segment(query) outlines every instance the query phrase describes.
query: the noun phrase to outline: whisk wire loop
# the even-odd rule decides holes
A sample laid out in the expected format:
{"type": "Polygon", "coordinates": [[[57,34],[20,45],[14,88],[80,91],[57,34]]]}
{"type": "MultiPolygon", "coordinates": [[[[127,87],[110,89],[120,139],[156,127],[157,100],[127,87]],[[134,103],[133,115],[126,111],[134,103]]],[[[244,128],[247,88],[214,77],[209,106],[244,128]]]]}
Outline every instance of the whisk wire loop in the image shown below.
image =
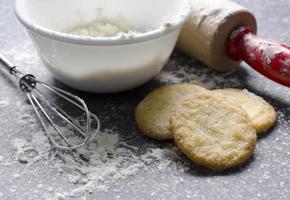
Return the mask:
{"type": "Polygon", "coordinates": [[[42,125],[50,140],[56,148],[64,150],[71,150],[79,148],[85,145],[93,140],[100,128],[100,123],[98,118],[94,114],[90,113],[86,105],[83,100],[78,97],[71,94],[70,93],[58,88],[50,86],[40,81],[38,81],[34,78],[36,84],[31,86],[30,83],[34,83],[32,81],[28,82],[27,81],[23,82],[29,89],[24,91],[28,96],[28,98],[34,109],[42,125]],[[51,92],[66,100],[74,105],[83,111],[84,111],[86,122],[86,128],[85,130],[71,117],[62,109],[54,103],[48,101],[44,96],[45,96],[37,86],[40,85],[47,89],[51,92]],[[36,93],[37,95],[42,101],[46,106],[48,108],[53,111],[66,122],[78,131],[75,131],[80,134],[84,139],[82,143],[74,145],[71,144],[68,140],[62,133],[53,121],[49,115],[40,102],[32,93],[36,93]],[[67,146],[55,140],[51,132],[45,123],[45,121],[42,117],[43,114],[46,119],[52,126],[60,138],[65,142],[67,146]],[[96,121],[97,127],[95,131],[91,133],[91,117],[96,121]],[[39,109],[42,114],[40,114],[39,109]]]}
{"type": "MultiPolygon", "coordinates": [[[[87,106],[84,101],[80,98],[66,91],[56,87],[50,86],[43,82],[36,79],[34,75],[28,74],[24,74],[18,70],[16,66],[7,59],[4,55],[0,53],[0,63],[9,73],[15,77],[19,84],[21,91],[25,93],[36,114],[36,115],[53,146],[59,149],[64,150],[73,150],[81,147],[87,144],[93,140],[100,129],[100,121],[98,117],[90,112],[87,106]],[[55,103],[47,99],[43,89],[45,89],[54,95],[70,103],[76,107],[81,110],[85,125],[81,125],[80,121],[76,120],[66,112],[62,109],[55,103]],[[67,126],[65,131],[69,131],[69,133],[75,133],[77,132],[82,139],[75,144],[77,142],[72,143],[76,138],[67,137],[66,132],[60,130],[59,124],[55,122],[57,118],[63,120],[67,124],[74,129],[74,131],[70,131],[67,126]],[[96,123],[96,127],[92,128],[93,121],[96,123]],[[50,128],[51,126],[55,133],[53,133],[50,128]]],[[[79,136],[77,140],[80,138],[79,136]]]]}
{"type": "MultiPolygon", "coordinates": [[[[36,87],[34,91],[36,92],[36,93],[46,105],[46,106],[51,108],[54,111],[65,121],[76,129],[77,129],[81,136],[86,137],[86,133],[91,130],[85,130],[80,126],[78,124],[74,119],[67,114],[66,113],[65,111],[55,104],[51,102],[48,101],[44,96],[44,94],[38,89],[36,87]]],[[[89,122],[90,124],[90,121],[89,122]]]]}
{"type": "Polygon", "coordinates": [[[41,111],[50,122],[53,126],[54,128],[62,139],[66,142],[69,147],[71,147],[70,143],[65,138],[54,124],[51,119],[47,114],[39,103],[35,96],[30,93],[26,93],[27,97],[28,97],[29,101],[33,107],[34,110],[37,115],[38,119],[40,120],[41,124],[50,140],[56,148],[63,149],[64,149],[64,146],[59,145],[54,139],[50,133],[50,132],[43,119],[38,109],[38,107],[41,111]]]}

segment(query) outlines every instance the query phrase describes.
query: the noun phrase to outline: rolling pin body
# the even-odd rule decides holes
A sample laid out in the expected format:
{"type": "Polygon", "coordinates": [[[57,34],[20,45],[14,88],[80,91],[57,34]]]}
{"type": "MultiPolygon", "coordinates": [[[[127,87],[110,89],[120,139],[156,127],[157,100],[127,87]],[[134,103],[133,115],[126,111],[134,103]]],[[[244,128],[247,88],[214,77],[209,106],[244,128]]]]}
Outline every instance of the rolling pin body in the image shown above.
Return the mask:
{"type": "Polygon", "coordinates": [[[255,70],[272,80],[285,86],[290,87],[290,46],[262,38],[256,35],[256,21],[254,16],[246,9],[239,5],[228,0],[191,0],[192,4],[192,15],[183,28],[177,45],[181,50],[213,68],[219,70],[227,70],[239,66],[240,61],[244,61],[255,70]]]}
{"type": "Polygon", "coordinates": [[[192,4],[192,15],[184,26],[178,41],[177,46],[181,50],[211,67],[218,70],[228,70],[239,66],[240,62],[229,58],[226,52],[226,47],[227,39],[235,29],[241,26],[249,27],[256,33],[257,27],[255,17],[245,8],[235,3],[228,0],[191,0],[192,4]]]}

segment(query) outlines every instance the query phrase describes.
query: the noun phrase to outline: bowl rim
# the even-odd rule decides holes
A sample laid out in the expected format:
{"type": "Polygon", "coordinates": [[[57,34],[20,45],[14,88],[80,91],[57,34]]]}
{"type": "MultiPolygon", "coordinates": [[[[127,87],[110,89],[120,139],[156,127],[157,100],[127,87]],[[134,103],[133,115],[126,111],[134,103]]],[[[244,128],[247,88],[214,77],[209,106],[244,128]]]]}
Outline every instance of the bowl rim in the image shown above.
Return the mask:
{"type": "Polygon", "coordinates": [[[166,23],[162,25],[157,28],[147,32],[138,34],[134,37],[93,37],[79,36],[66,33],[46,28],[36,23],[32,20],[29,20],[23,16],[23,7],[22,9],[19,2],[23,0],[16,0],[14,8],[14,11],[17,18],[27,29],[33,32],[51,39],[56,40],[63,42],[75,44],[89,45],[100,46],[105,46],[124,45],[138,43],[143,42],[161,37],[175,31],[183,26],[183,25],[189,17],[191,13],[191,5],[190,0],[184,0],[183,12],[176,20],[167,25],[166,23]]]}

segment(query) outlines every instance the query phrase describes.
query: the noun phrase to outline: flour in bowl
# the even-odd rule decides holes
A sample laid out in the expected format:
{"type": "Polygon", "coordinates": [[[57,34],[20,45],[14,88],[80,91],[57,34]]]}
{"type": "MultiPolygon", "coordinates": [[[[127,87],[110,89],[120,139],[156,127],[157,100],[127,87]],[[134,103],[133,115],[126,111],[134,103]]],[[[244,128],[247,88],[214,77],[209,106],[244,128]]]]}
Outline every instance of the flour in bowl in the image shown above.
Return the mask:
{"type": "Polygon", "coordinates": [[[66,33],[83,37],[129,37],[127,38],[133,37],[138,34],[140,34],[145,32],[148,30],[145,30],[134,28],[130,25],[127,19],[120,15],[111,18],[107,17],[106,18],[103,14],[102,8],[97,10],[97,15],[94,21],[90,22],[91,23],[86,23],[75,26],[66,31],[66,33]]]}

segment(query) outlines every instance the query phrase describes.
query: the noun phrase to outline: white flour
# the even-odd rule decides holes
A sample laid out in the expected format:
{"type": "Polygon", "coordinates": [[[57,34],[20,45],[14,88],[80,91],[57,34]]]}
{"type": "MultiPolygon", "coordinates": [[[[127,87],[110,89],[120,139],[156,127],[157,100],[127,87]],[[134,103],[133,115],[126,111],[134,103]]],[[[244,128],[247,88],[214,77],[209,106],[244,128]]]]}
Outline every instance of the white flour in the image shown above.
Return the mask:
{"type": "MultiPolygon", "coordinates": [[[[31,139],[21,139],[17,138],[13,140],[13,144],[15,151],[15,158],[22,163],[27,163],[28,167],[35,165],[38,162],[46,160],[52,160],[55,168],[57,168],[60,174],[64,174],[69,181],[77,186],[73,190],[69,191],[65,194],[56,194],[56,199],[63,198],[66,196],[71,196],[80,195],[88,192],[90,193],[97,190],[107,191],[109,185],[119,180],[135,174],[142,170],[143,172],[153,169],[157,170],[161,172],[172,167],[181,171],[187,170],[186,165],[177,164],[179,163],[174,161],[179,159],[180,155],[176,149],[166,149],[158,148],[150,149],[146,152],[140,155],[137,151],[136,147],[131,146],[120,140],[118,131],[114,130],[105,130],[96,137],[98,144],[92,143],[85,148],[78,150],[78,153],[67,153],[50,150],[50,146],[47,138],[42,132],[34,133],[31,139]]],[[[38,186],[44,187],[43,184],[38,184],[38,186]]]]}
{"type": "MultiPolygon", "coordinates": [[[[76,153],[71,153],[59,152],[51,149],[47,138],[41,130],[30,105],[24,102],[24,98],[15,88],[15,100],[13,110],[15,120],[23,129],[20,133],[9,138],[10,143],[14,149],[14,156],[16,163],[5,161],[6,154],[3,163],[8,166],[20,164],[25,166],[25,170],[13,173],[15,174],[11,179],[17,181],[21,180],[39,170],[43,169],[42,165],[48,165],[55,175],[49,178],[49,183],[45,183],[43,179],[39,180],[35,185],[35,195],[44,199],[69,199],[72,197],[76,197],[80,199],[85,199],[82,195],[96,191],[111,192],[118,194],[118,190],[111,191],[110,185],[114,184],[121,189],[125,190],[122,184],[125,181],[131,176],[139,173],[162,172],[169,170],[174,171],[178,174],[188,170],[191,164],[183,159],[179,151],[175,148],[173,144],[162,147],[148,143],[144,150],[137,148],[134,144],[122,139],[120,136],[122,131],[114,128],[103,130],[97,137],[98,144],[94,143],[76,153]],[[62,181],[62,184],[70,184],[65,187],[55,185],[50,181],[57,179],[56,183],[62,181]],[[26,131],[27,129],[28,133],[23,135],[22,131],[26,131]],[[45,194],[41,188],[47,188],[45,194]]],[[[198,62],[194,61],[190,58],[185,58],[178,53],[174,53],[171,59],[165,68],[156,79],[157,83],[167,84],[187,82],[196,83],[204,86],[208,88],[215,88],[231,86],[241,86],[241,82],[235,72],[219,73],[203,66],[198,62]]],[[[16,62],[24,65],[24,71],[29,71],[41,76],[41,79],[47,77],[47,73],[40,67],[39,59],[36,55],[30,43],[26,43],[7,51],[9,56],[14,58],[16,62]]],[[[171,179],[173,183],[182,183],[183,179],[177,175],[171,179]]],[[[127,135],[133,135],[138,133],[131,132],[127,135]]],[[[107,120],[104,115],[101,120],[107,120]]],[[[152,193],[152,199],[157,194],[152,193]]],[[[13,190],[19,189],[16,185],[13,190]]],[[[14,92],[13,87],[9,89],[14,92]]],[[[32,195],[30,191],[29,196],[32,195]]]]}
{"type": "MultiPolygon", "coordinates": [[[[143,152],[136,147],[128,144],[119,137],[119,131],[113,128],[104,130],[97,137],[98,144],[93,143],[75,153],[66,153],[55,151],[51,151],[47,138],[42,131],[34,132],[30,138],[26,139],[17,138],[12,140],[15,151],[15,159],[22,163],[26,164],[28,169],[32,169],[39,163],[50,161],[53,168],[57,170],[60,175],[66,177],[67,181],[75,186],[71,189],[58,189],[54,188],[49,192],[42,195],[46,199],[64,199],[89,193],[96,191],[109,191],[110,185],[115,184],[121,179],[125,179],[138,173],[148,173],[151,171],[163,172],[169,169],[174,169],[180,173],[189,169],[190,164],[181,160],[181,155],[176,148],[172,145],[168,148],[152,147],[143,152]]],[[[221,87],[227,84],[239,86],[240,83],[237,77],[233,76],[234,72],[219,73],[207,68],[203,67],[197,61],[191,62],[180,60],[178,53],[175,53],[165,69],[155,80],[167,84],[186,82],[190,82],[199,84],[211,89],[212,88],[221,87]]],[[[37,124],[30,105],[23,105],[19,102],[17,107],[22,109],[19,115],[20,123],[26,126],[32,126],[37,124]]],[[[173,181],[182,182],[182,178],[172,178],[173,181]]]]}
{"type": "Polygon", "coordinates": [[[0,107],[4,107],[8,105],[9,104],[8,101],[3,99],[2,101],[0,98],[0,107]]]}
{"type": "Polygon", "coordinates": [[[169,61],[166,67],[156,78],[159,81],[166,84],[190,83],[197,84],[209,89],[223,88],[230,87],[240,87],[243,85],[238,76],[235,70],[227,72],[218,72],[209,68],[205,67],[200,63],[189,58],[185,62],[184,58],[180,58],[180,54],[176,53],[172,57],[169,61]]]}
{"type": "Polygon", "coordinates": [[[242,7],[238,5],[227,0],[206,1],[195,0],[191,0],[192,5],[196,11],[197,9],[198,11],[196,15],[194,13],[194,20],[193,22],[196,27],[200,26],[200,25],[207,17],[211,17],[211,20],[213,20],[213,24],[218,23],[225,19],[225,17],[232,13],[234,10],[238,10],[242,7]]]}
{"type": "MultiPolygon", "coordinates": [[[[44,199],[68,199],[74,197],[86,199],[81,195],[97,191],[101,191],[105,192],[110,191],[110,185],[117,184],[121,191],[124,186],[120,185],[119,180],[127,180],[129,177],[138,173],[162,172],[167,170],[174,171],[178,174],[188,170],[190,163],[183,160],[178,150],[172,144],[168,147],[161,147],[148,143],[145,150],[141,150],[132,144],[120,138],[120,131],[113,128],[104,130],[97,137],[98,144],[94,143],[76,153],[69,153],[59,152],[51,149],[47,138],[41,130],[32,108],[29,104],[25,103],[25,96],[22,96],[18,89],[6,83],[10,90],[15,93],[13,107],[14,119],[19,126],[23,127],[22,131],[29,131],[24,136],[21,132],[9,139],[10,143],[13,147],[14,151],[14,156],[16,163],[8,161],[4,158],[3,165],[8,166],[15,165],[20,163],[25,166],[25,170],[19,172],[15,172],[11,179],[19,181],[43,168],[38,166],[47,165],[52,170],[55,176],[49,178],[49,183],[45,183],[42,179],[37,182],[34,189],[35,195],[40,196],[44,199]],[[60,187],[50,182],[55,179],[59,179],[63,180],[63,184],[70,184],[70,187],[60,187]],[[45,194],[41,188],[47,188],[45,194]]],[[[224,87],[228,84],[236,86],[240,86],[240,82],[233,72],[223,73],[219,73],[205,67],[189,58],[186,61],[179,53],[175,53],[165,68],[156,79],[157,82],[164,84],[187,82],[197,83],[208,88],[224,87]]],[[[41,64],[30,42],[25,43],[7,50],[7,54],[16,65],[21,65],[20,69],[25,72],[31,72],[40,77],[41,80],[45,80],[48,76],[43,67],[39,67],[41,64]]],[[[171,179],[175,183],[181,183],[182,179],[177,175],[171,179]]],[[[2,105],[6,104],[6,100],[3,99],[2,105]]],[[[16,185],[12,189],[17,190],[19,189],[16,185]]],[[[33,199],[31,192],[29,192],[29,196],[33,199]]],[[[100,119],[106,120],[105,116],[100,119]]]]}
{"type": "MultiPolygon", "coordinates": [[[[88,152],[88,157],[92,162],[87,162],[76,154],[60,153],[51,150],[47,143],[47,138],[41,130],[30,105],[25,102],[25,97],[6,78],[0,77],[0,83],[3,96],[0,104],[1,136],[0,170],[1,176],[0,187],[1,185],[0,200],[20,199],[59,200],[77,199],[81,200],[94,199],[124,199],[128,197],[138,199],[180,199],[246,199],[270,199],[274,196],[284,199],[289,199],[289,180],[290,136],[289,104],[290,94],[286,88],[280,87],[253,72],[249,74],[243,74],[244,70],[235,72],[219,73],[204,67],[200,63],[175,52],[169,63],[152,84],[144,89],[154,89],[160,85],[185,82],[197,83],[209,88],[238,87],[242,88],[246,85],[253,91],[257,91],[272,100],[278,111],[278,125],[272,133],[266,135],[258,142],[255,158],[248,166],[234,173],[218,175],[211,175],[200,173],[195,170],[188,170],[190,163],[181,163],[180,160],[186,160],[174,149],[174,145],[156,145],[144,139],[142,148],[127,140],[122,139],[123,134],[136,136],[135,129],[125,134],[123,129],[117,129],[104,130],[99,137],[105,143],[91,148],[92,152],[86,148],[81,152],[88,152]],[[26,160],[26,164],[19,163],[19,158],[26,160]],[[98,191],[93,195],[87,194],[88,191],[98,191]],[[113,154],[105,154],[110,150],[114,150],[113,154]],[[286,107],[277,106],[281,103],[286,107]],[[96,175],[95,170],[101,173],[96,175]],[[9,114],[4,110],[9,109],[9,114]],[[166,172],[157,173],[162,170],[166,172]]],[[[24,32],[7,26],[7,22],[11,22],[8,8],[3,7],[5,18],[0,20],[0,26],[12,34],[7,34],[4,30],[0,34],[2,51],[25,72],[32,72],[43,80],[51,80],[51,76],[40,62],[39,58],[28,38],[23,38],[24,32]]],[[[260,22],[265,23],[263,27],[269,27],[269,19],[275,27],[270,30],[276,30],[279,18],[274,17],[260,22]]],[[[265,7],[263,2],[257,2],[256,14],[262,19],[265,7]]],[[[105,104],[105,109],[113,106],[114,110],[127,110],[128,104],[124,103],[124,107],[105,104]]],[[[118,119],[113,112],[111,116],[103,115],[101,119],[107,122],[118,119]]],[[[275,35],[282,40],[288,38],[289,30],[275,35]]],[[[287,7],[283,5],[281,12],[288,13],[287,7]]],[[[135,98],[135,93],[129,93],[129,99],[135,98]]],[[[264,34],[269,34],[269,29],[263,28],[264,34]]],[[[266,1],[276,7],[275,2],[266,1]]],[[[89,94],[90,101],[95,99],[89,94]]],[[[249,5],[253,1],[247,1],[249,5]]]]}
{"type": "Polygon", "coordinates": [[[112,18],[104,17],[102,9],[98,9],[96,18],[94,21],[87,24],[81,24],[74,27],[64,32],[66,32],[66,33],[82,37],[102,37],[107,37],[128,38],[132,38],[136,36],[137,35],[149,30],[149,28],[145,30],[137,30],[130,26],[128,20],[121,16],[117,16],[112,18]]]}
{"type": "MultiPolygon", "coordinates": [[[[264,69],[267,69],[271,63],[273,59],[279,55],[279,54],[283,53],[287,55],[290,55],[290,50],[284,47],[283,49],[279,43],[268,41],[266,42],[262,40],[264,39],[253,40],[253,39],[252,35],[247,35],[245,36],[246,50],[247,52],[251,52],[255,49],[256,53],[250,53],[250,58],[252,61],[259,60],[261,56],[263,59],[262,64],[264,69]],[[260,47],[256,49],[257,46],[260,47]],[[259,53],[256,52],[261,52],[259,53]]],[[[283,61],[285,64],[283,69],[281,70],[283,71],[287,74],[289,70],[287,67],[288,65],[289,67],[290,59],[283,61]]]]}

